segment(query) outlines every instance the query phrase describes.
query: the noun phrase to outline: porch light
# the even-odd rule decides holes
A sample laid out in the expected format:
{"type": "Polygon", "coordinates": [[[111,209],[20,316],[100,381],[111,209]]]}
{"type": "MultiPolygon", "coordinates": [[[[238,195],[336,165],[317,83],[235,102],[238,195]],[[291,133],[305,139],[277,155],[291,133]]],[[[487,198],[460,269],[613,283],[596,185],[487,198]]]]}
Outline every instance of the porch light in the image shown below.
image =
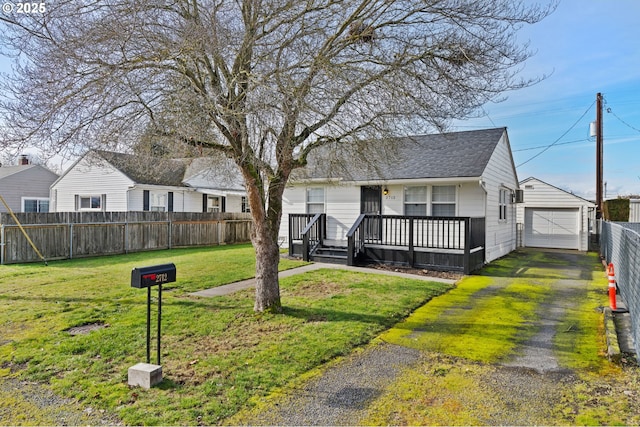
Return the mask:
{"type": "Polygon", "coordinates": [[[390,194],[389,193],[389,191],[387,187],[385,186],[383,190],[383,194],[386,195],[390,194]]]}

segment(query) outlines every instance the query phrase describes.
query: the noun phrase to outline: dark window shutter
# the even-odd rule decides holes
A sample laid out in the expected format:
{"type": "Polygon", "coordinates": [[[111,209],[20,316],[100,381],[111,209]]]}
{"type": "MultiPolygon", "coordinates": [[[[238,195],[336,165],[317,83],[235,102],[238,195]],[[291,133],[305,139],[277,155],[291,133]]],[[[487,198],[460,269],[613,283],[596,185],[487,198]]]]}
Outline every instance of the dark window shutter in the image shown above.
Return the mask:
{"type": "Polygon", "coordinates": [[[107,196],[106,194],[102,194],[101,197],[101,209],[102,211],[106,211],[107,196]]]}
{"type": "Polygon", "coordinates": [[[168,210],[169,212],[173,212],[174,208],[174,193],[172,192],[168,192],[168,210]]]}
{"type": "Polygon", "coordinates": [[[143,211],[149,211],[150,207],[150,191],[148,190],[143,190],[143,211]]]}
{"type": "Polygon", "coordinates": [[[226,212],[226,197],[221,197],[221,212],[226,212]]]}
{"type": "Polygon", "coordinates": [[[203,194],[203,205],[202,210],[203,212],[207,212],[207,203],[208,199],[207,194],[203,194]]]}
{"type": "Polygon", "coordinates": [[[78,211],[80,207],[80,199],[79,195],[75,195],[75,211],[78,211]]]}

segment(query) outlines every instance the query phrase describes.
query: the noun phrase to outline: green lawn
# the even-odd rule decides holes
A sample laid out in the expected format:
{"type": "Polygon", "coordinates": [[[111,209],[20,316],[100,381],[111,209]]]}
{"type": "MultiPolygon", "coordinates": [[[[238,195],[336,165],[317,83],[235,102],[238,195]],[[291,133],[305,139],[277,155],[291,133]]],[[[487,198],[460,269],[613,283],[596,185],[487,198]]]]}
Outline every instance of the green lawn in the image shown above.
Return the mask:
{"type": "MultiPolygon", "coordinates": [[[[215,424],[313,368],[370,340],[429,299],[449,289],[447,285],[392,277],[331,270],[321,270],[281,280],[283,315],[253,313],[253,289],[223,297],[209,298],[191,297],[189,293],[254,276],[255,259],[250,245],[140,253],[120,256],[53,262],[47,268],[41,264],[0,266],[0,377],[15,377],[47,383],[58,393],[77,399],[86,405],[116,413],[127,424],[151,424],[174,425],[215,424]],[[131,268],[173,261],[177,268],[177,282],[163,286],[162,348],[163,382],[149,391],[127,386],[127,368],[146,359],[146,290],[130,288],[131,268]],[[70,335],[68,329],[94,322],[108,326],[82,335],[70,335]]],[[[279,264],[282,270],[302,263],[284,260],[279,264]]],[[[155,309],[154,304],[151,334],[155,336],[155,309]]],[[[152,363],[155,359],[155,347],[152,347],[152,363]]]]}

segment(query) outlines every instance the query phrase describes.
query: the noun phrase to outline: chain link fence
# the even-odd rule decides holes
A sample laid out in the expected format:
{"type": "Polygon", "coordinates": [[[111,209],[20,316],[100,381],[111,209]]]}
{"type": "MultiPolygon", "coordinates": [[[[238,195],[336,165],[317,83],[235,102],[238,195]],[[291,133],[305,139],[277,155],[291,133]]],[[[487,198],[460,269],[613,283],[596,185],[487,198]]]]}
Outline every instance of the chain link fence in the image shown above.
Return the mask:
{"type": "Polygon", "coordinates": [[[632,332],[636,353],[640,356],[640,268],[640,223],[606,222],[602,221],[600,251],[607,264],[613,263],[619,293],[629,309],[632,323],[632,332]]]}

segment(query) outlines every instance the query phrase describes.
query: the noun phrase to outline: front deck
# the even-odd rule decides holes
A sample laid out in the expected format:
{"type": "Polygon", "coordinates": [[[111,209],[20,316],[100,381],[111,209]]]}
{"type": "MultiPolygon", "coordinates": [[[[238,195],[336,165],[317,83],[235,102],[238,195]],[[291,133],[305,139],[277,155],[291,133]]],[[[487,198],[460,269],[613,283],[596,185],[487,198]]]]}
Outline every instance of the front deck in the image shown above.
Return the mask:
{"type": "Polygon", "coordinates": [[[360,214],[347,234],[347,241],[337,244],[327,245],[327,214],[289,214],[289,255],[311,260],[357,265],[375,263],[407,266],[442,271],[454,271],[468,274],[482,267],[485,259],[485,218],[457,217],[421,217],[360,214]]]}

